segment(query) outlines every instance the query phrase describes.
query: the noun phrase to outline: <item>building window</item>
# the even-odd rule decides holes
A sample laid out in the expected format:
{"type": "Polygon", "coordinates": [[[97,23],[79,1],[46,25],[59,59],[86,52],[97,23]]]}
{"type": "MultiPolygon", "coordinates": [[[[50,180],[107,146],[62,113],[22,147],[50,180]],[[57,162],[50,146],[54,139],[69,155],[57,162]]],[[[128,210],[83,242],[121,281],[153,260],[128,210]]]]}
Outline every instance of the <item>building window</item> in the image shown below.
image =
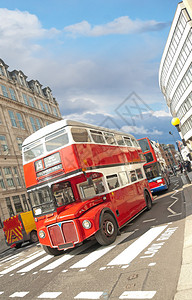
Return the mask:
{"type": "Polygon", "coordinates": [[[14,173],[14,175],[16,183],[17,186],[21,186],[21,182],[19,176],[17,167],[13,167],[14,173]]]}
{"type": "Polygon", "coordinates": [[[16,113],[19,124],[20,128],[25,129],[25,128],[22,117],[20,113],[16,113]]]}
{"type": "Polygon", "coordinates": [[[53,114],[58,117],[58,115],[56,107],[53,107],[53,114]]]}
{"type": "Polygon", "coordinates": [[[5,74],[2,66],[0,66],[0,75],[5,76],[5,74]]]}
{"type": "Polygon", "coordinates": [[[13,196],[13,200],[16,212],[17,213],[23,212],[23,209],[19,196],[13,196]]]}
{"type": "Polygon", "coordinates": [[[48,103],[44,103],[46,110],[47,113],[50,113],[49,108],[47,104],[48,103]]]}
{"type": "Polygon", "coordinates": [[[14,214],[14,213],[11,202],[10,197],[7,197],[5,198],[7,207],[9,212],[10,217],[15,215],[14,214]]]}
{"type": "Polygon", "coordinates": [[[0,170],[0,188],[5,189],[6,189],[4,181],[2,176],[2,172],[0,170]]]}
{"type": "Polygon", "coordinates": [[[31,209],[29,204],[26,198],[26,196],[27,195],[23,194],[21,195],[24,207],[25,211],[29,211],[31,209]]]}
{"type": "Polygon", "coordinates": [[[19,137],[16,138],[19,150],[22,150],[22,144],[23,142],[21,138],[19,137]]]}
{"type": "Polygon", "coordinates": [[[34,120],[33,117],[30,117],[30,121],[33,129],[33,131],[37,131],[36,125],[34,120]]]}
{"type": "Polygon", "coordinates": [[[3,151],[3,153],[8,151],[8,145],[6,139],[6,137],[2,135],[0,135],[0,143],[1,149],[0,153],[2,153],[3,151]]]}
{"type": "Polygon", "coordinates": [[[9,167],[5,167],[3,168],[4,172],[5,175],[10,175],[11,173],[11,168],[9,167]]]}
{"type": "Polygon", "coordinates": [[[5,86],[1,85],[3,96],[6,96],[4,97],[8,98],[8,94],[7,90],[5,86]]]}
{"type": "Polygon", "coordinates": [[[9,88],[10,93],[11,97],[11,99],[16,101],[17,99],[16,98],[15,91],[11,88],[9,88]]]}
{"type": "Polygon", "coordinates": [[[30,105],[31,107],[35,107],[35,105],[34,101],[32,97],[29,97],[30,105]]]}
{"type": "Polygon", "coordinates": [[[11,110],[7,111],[9,112],[10,119],[13,127],[17,127],[17,125],[15,117],[13,111],[9,111],[11,110]]]}
{"type": "Polygon", "coordinates": [[[13,179],[14,178],[8,178],[6,179],[7,183],[7,186],[10,187],[14,187],[15,185],[13,179]]]}
{"type": "Polygon", "coordinates": [[[36,120],[37,128],[40,129],[42,128],[40,121],[37,117],[36,120]]]}
{"type": "Polygon", "coordinates": [[[42,101],[40,101],[41,110],[45,112],[45,110],[44,105],[42,101]]]}
{"type": "Polygon", "coordinates": [[[23,94],[24,103],[29,106],[28,100],[26,94],[23,93],[22,96],[23,94]]]}

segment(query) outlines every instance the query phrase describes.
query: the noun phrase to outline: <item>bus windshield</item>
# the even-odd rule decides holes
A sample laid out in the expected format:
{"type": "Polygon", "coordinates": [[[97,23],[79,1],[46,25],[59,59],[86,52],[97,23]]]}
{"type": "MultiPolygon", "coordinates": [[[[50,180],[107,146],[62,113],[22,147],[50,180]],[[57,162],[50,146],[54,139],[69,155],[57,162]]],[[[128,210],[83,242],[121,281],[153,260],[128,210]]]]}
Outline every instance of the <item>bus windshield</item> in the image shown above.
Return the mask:
{"type": "Polygon", "coordinates": [[[150,180],[157,177],[162,176],[159,164],[158,162],[145,166],[144,165],[144,169],[146,174],[147,179],[150,180]]]}
{"type": "Polygon", "coordinates": [[[45,214],[52,213],[56,210],[55,202],[50,189],[49,187],[45,187],[35,191],[29,192],[29,196],[31,204],[33,211],[34,216],[37,216],[45,214]]]}

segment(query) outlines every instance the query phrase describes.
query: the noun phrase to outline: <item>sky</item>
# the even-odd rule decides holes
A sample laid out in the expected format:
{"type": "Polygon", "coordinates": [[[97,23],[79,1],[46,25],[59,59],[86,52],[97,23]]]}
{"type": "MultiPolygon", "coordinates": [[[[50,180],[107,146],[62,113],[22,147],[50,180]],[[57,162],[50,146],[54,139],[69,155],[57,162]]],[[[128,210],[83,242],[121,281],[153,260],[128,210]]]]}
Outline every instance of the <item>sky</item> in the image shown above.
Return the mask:
{"type": "Polygon", "coordinates": [[[147,137],[161,143],[172,143],[179,138],[177,131],[171,124],[171,115],[159,87],[159,66],[174,15],[179,1],[175,0],[59,0],[35,0],[31,1],[21,0],[0,0],[0,58],[9,66],[8,70],[22,70],[28,81],[33,79],[39,81],[43,87],[49,86],[59,105],[62,117],[111,128],[133,134],[137,138],[147,137]],[[169,134],[170,130],[173,135],[169,134]]]}

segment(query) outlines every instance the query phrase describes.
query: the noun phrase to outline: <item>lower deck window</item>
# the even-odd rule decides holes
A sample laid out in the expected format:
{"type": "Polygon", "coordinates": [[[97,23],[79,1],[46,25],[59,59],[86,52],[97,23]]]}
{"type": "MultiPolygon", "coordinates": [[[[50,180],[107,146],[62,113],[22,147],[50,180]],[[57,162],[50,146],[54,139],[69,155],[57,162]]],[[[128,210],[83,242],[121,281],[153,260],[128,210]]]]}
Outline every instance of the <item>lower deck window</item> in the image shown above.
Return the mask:
{"type": "Polygon", "coordinates": [[[105,192],[105,188],[104,186],[103,181],[100,177],[100,179],[92,180],[92,182],[90,183],[86,182],[79,184],[79,189],[81,194],[81,198],[91,198],[97,195],[105,192]]]}
{"type": "Polygon", "coordinates": [[[106,176],[107,180],[107,183],[110,190],[117,188],[120,186],[117,175],[116,174],[112,175],[106,176]]]}
{"type": "Polygon", "coordinates": [[[53,194],[56,201],[57,206],[61,206],[66,205],[75,201],[75,200],[72,189],[70,183],[71,182],[60,182],[62,183],[54,184],[52,187],[53,194]]]}

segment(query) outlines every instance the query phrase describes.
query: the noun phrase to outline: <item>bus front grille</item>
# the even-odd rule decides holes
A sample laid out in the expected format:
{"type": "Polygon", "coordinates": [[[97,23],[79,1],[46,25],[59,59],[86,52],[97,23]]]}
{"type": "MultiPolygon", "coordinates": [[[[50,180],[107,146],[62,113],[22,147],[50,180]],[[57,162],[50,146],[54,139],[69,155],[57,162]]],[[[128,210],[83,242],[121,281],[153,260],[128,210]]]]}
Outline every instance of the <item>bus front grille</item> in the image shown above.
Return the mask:
{"type": "Polygon", "coordinates": [[[57,247],[60,245],[62,245],[68,243],[73,243],[73,244],[78,242],[78,237],[74,222],[70,221],[69,222],[65,222],[57,224],[52,225],[48,227],[48,230],[52,245],[54,246],[52,247],[57,247]]]}

